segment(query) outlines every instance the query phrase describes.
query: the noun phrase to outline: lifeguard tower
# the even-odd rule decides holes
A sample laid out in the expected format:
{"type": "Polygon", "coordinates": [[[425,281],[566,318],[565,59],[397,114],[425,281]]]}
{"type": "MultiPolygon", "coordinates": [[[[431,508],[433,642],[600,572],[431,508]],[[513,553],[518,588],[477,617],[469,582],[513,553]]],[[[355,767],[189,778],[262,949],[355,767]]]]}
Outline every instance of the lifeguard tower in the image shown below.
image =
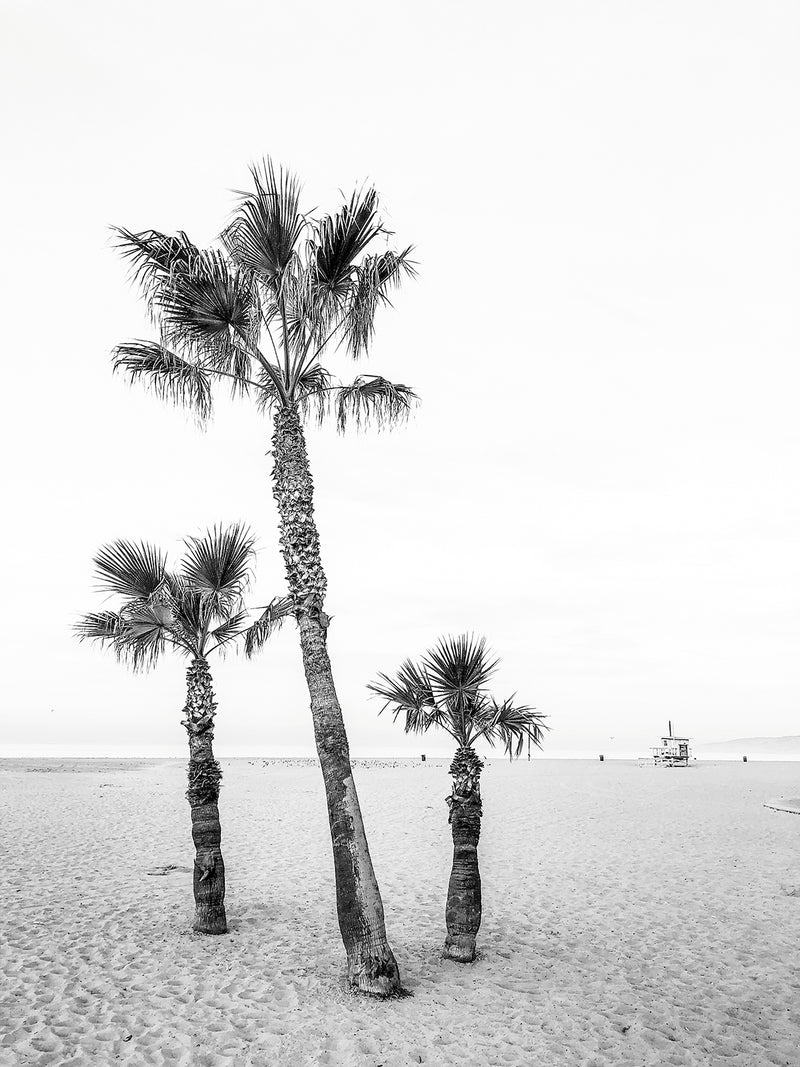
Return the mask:
{"type": "Polygon", "coordinates": [[[652,748],[653,761],[656,766],[679,767],[688,767],[690,757],[689,738],[673,736],[672,724],[669,720],[669,736],[662,736],[660,746],[652,748]]]}

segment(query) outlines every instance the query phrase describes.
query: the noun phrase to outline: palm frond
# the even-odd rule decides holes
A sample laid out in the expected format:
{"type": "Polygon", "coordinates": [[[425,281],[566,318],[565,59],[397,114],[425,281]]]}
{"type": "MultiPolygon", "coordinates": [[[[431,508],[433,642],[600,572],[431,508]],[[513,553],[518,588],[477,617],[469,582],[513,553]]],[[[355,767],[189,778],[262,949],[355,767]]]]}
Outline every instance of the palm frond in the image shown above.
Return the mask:
{"type": "Polygon", "coordinates": [[[214,526],[201,537],[190,537],[185,540],[186,552],[182,564],[182,576],[207,605],[217,612],[224,613],[231,610],[240,600],[252,577],[252,569],[254,538],[247,528],[237,523],[227,527],[214,526]]]}
{"type": "Polygon", "coordinates": [[[309,259],[316,283],[330,293],[342,297],[349,292],[353,273],[357,265],[357,259],[369,244],[384,231],[378,213],[378,196],[374,188],[354,192],[349,200],[335,214],[324,217],[315,224],[313,237],[309,242],[309,259]]]}
{"type": "Polygon", "coordinates": [[[310,338],[319,343],[333,330],[340,308],[337,298],[326,289],[319,286],[313,269],[304,267],[298,263],[284,274],[281,286],[281,298],[279,315],[283,340],[291,352],[301,354],[304,350],[306,341],[310,338]]]}
{"type": "MultiPolygon", "coordinates": [[[[172,639],[172,633],[175,620],[171,609],[166,605],[151,601],[139,601],[127,607],[122,613],[125,629],[124,645],[122,658],[129,659],[135,669],[147,669],[155,664],[165,648],[167,640],[179,645],[183,644],[172,639]]],[[[187,648],[186,651],[195,651],[187,648]]]]}
{"type": "Polygon", "coordinates": [[[239,203],[232,221],[222,234],[223,243],[234,261],[255,274],[271,289],[277,288],[284,272],[294,256],[296,245],[307,223],[299,210],[300,185],[297,178],[287,170],[275,167],[271,159],[267,158],[262,163],[250,167],[255,190],[239,192],[239,203]]]}
{"type": "Polygon", "coordinates": [[[543,731],[550,728],[544,724],[545,716],[526,705],[515,705],[511,696],[499,704],[494,699],[486,709],[485,724],[475,736],[484,736],[491,746],[499,740],[509,758],[518,758],[522,751],[525,741],[529,739],[538,749],[542,747],[543,731]]]}
{"type": "Polygon", "coordinates": [[[146,670],[155,664],[165,645],[163,632],[153,640],[153,635],[131,625],[127,614],[109,611],[95,613],[89,613],[81,617],[73,628],[79,640],[98,642],[112,649],[118,661],[125,663],[135,671],[146,670]]]}
{"type": "Polygon", "coordinates": [[[401,710],[410,709],[417,710],[432,706],[434,702],[429,682],[423,670],[410,659],[405,659],[393,678],[381,671],[378,675],[378,680],[367,685],[368,690],[385,700],[381,713],[391,706],[395,719],[401,710]]]}
{"type": "Polygon", "coordinates": [[[438,726],[453,736],[453,725],[450,721],[447,707],[436,703],[425,668],[406,658],[393,678],[381,672],[377,681],[368,684],[367,689],[384,700],[380,713],[390,708],[395,722],[401,714],[404,718],[404,729],[406,733],[424,733],[432,726],[438,726]]]}
{"type": "Polygon", "coordinates": [[[152,229],[136,233],[121,227],[111,227],[117,238],[116,247],[124,258],[130,262],[132,278],[141,288],[151,311],[155,299],[164,286],[177,274],[188,271],[201,252],[182,230],[173,236],[152,229]]]}
{"type": "Polygon", "coordinates": [[[295,385],[295,394],[299,401],[329,391],[331,383],[331,374],[320,364],[315,362],[303,370],[297,379],[295,385]]]}
{"type": "Polygon", "coordinates": [[[250,658],[257,652],[261,650],[271,635],[282,626],[283,622],[293,614],[293,602],[289,596],[273,598],[256,621],[245,631],[245,637],[244,648],[246,656],[250,658]]]}
{"type": "Polygon", "coordinates": [[[249,615],[248,611],[244,609],[229,616],[217,627],[208,634],[209,642],[213,642],[203,653],[207,655],[219,648],[223,648],[235,640],[245,632],[249,615]]]}
{"type": "Polygon", "coordinates": [[[175,617],[175,629],[180,632],[185,644],[198,644],[209,617],[209,609],[202,596],[183,575],[170,572],[166,574],[164,586],[158,593],[162,601],[170,607],[175,617]]]}
{"type": "Polygon", "coordinates": [[[220,369],[229,369],[230,362],[237,358],[237,349],[255,344],[259,326],[259,317],[255,291],[248,273],[230,265],[221,252],[212,251],[201,254],[187,271],[175,275],[156,297],[163,342],[168,346],[178,347],[185,346],[189,351],[201,353],[220,369]]]}
{"type": "Polygon", "coordinates": [[[456,637],[451,635],[442,638],[435,647],[426,653],[423,662],[436,699],[452,702],[466,709],[475,701],[495,671],[499,661],[488,652],[484,638],[477,638],[471,634],[463,634],[456,637]]]}
{"type": "Polygon", "coordinates": [[[201,423],[206,421],[212,414],[212,397],[211,382],[208,373],[195,362],[188,361],[156,342],[135,341],[117,346],[113,354],[113,370],[123,372],[131,383],[141,380],[160,398],[191,409],[201,423]]]}
{"type": "Polygon", "coordinates": [[[399,287],[404,277],[416,277],[416,265],[410,258],[413,250],[410,246],[400,253],[388,251],[379,255],[366,257],[356,270],[352,281],[344,314],[342,340],[351,356],[355,359],[367,354],[374,334],[376,312],[380,307],[390,304],[389,293],[399,287]]]}
{"type": "Polygon", "coordinates": [[[157,547],[145,542],[138,543],[126,540],[118,540],[102,547],[94,559],[95,573],[101,589],[118,594],[129,599],[147,599],[158,589],[164,579],[166,557],[157,547]]]}
{"type": "Polygon", "coordinates": [[[314,409],[317,420],[321,425],[330,409],[332,394],[336,392],[336,387],[331,387],[331,374],[316,361],[305,369],[297,379],[295,386],[295,394],[303,419],[314,409]]]}
{"type": "Polygon", "coordinates": [[[88,613],[80,617],[78,621],[73,625],[73,629],[80,641],[88,640],[112,643],[119,639],[124,633],[124,623],[120,614],[112,611],[104,611],[96,613],[88,613]]]}
{"type": "Polygon", "coordinates": [[[144,641],[151,640],[155,635],[162,636],[173,628],[176,622],[174,611],[169,604],[150,599],[146,601],[138,601],[127,606],[121,613],[126,629],[134,639],[144,641]]]}
{"type": "Polygon", "coordinates": [[[393,425],[408,418],[413,404],[418,398],[411,388],[402,384],[395,384],[378,375],[360,375],[349,385],[338,387],[331,392],[331,403],[335,405],[338,432],[344,432],[350,420],[354,420],[357,428],[375,425],[379,428],[393,425]]]}

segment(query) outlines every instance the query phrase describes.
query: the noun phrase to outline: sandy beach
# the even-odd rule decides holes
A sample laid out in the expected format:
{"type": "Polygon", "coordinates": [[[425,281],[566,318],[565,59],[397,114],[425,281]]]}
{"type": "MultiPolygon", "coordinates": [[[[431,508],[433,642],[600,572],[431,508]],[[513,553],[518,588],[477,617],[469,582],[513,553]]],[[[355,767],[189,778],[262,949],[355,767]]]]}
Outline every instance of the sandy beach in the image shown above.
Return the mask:
{"type": "Polygon", "coordinates": [[[620,761],[493,761],[484,774],[483,874],[484,916],[476,964],[461,967],[440,957],[451,849],[444,798],[450,785],[444,761],[358,764],[356,775],[393,946],[411,997],[380,1003],[348,994],[342,983],[344,959],[335,918],[328,832],[321,778],[315,765],[225,759],[221,806],[230,934],[215,938],[192,934],[191,846],[184,766],[180,761],[22,760],[0,761],[2,935],[0,941],[0,1064],[304,1065],[451,1065],[517,1064],[640,1067],[644,1065],[797,1065],[800,1037],[797,976],[800,939],[800,817],[764,808],[767,798],[799,796],[800,765],[775,763],[698,763],[685,770],[663,770],[620,761]]]}

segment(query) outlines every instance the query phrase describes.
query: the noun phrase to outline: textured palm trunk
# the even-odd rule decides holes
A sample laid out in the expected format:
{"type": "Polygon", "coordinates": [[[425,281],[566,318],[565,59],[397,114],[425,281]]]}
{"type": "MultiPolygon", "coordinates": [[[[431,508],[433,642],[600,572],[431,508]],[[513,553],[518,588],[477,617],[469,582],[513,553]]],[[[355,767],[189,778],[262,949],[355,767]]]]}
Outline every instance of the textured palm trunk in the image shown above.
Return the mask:
{"type": "Polygon", "coordinates": [[[302,427],[296,407],[276,411],[273,441],[273,492],[279,511],[281,545],[294,611],[299,625],[302,656],[309,693],[316,745],[325,786],[333,852],[338,920],[347,956],[347,973],[350,984],[362,991],[382,997],[401,993],[399,969],[386,936],[383,906],[372,864],[350,762],[348,743],[341,709],[335,689],[326,642],[328,619],[323,610],[326,582],[321,562],[319,539],[313,515],[313,486],[302,427]]]}
{"type": "Polygon", "coordinates": [[[196,849],[193,878],[195,908],[194,931],[210,934],[221,934],[228,931],[224,904],[225,890],[225,874],[221,847],[221,829],[218,806],[221,772],[213,753],[213,737],[215,704],[211,675],[206,660],[199,657],[193,660],[187,671],[187,697],[183,723],[188,733],[190,753],[187,796],[191,811],[193,841],[196,849]]]}
{"type": "Polygon", "coordinates": [[[448,887],[446,910],[447,934],[444,949],[444,956],[459,962],[471,962],[475,959],[476,939],[482,916],[481,887],[477,850],[480,833],[482,807],[480,793],[480,776],[483,764],[471,747],[459,747],[450,768],[453,781],[452,795],[447,798],[454,849],[452,869],[448,887]]]}

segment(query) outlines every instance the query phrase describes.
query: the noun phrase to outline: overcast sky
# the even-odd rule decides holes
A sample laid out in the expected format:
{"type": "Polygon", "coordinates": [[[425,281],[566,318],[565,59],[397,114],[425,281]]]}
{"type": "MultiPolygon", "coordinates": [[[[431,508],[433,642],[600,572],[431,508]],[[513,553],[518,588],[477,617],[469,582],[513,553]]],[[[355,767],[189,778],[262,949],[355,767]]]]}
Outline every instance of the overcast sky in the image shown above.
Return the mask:
{"type": "MultiPolygon", "coordinates": [[[[503,656],[497,695],[514,692],[549,716],[552,750],[654,744],[668,720],[697,740],[800,732],[800,532],[798,387],[800,6],[787,2],[416,2],[43,3],[3,1],[0,51],[3,104],[2,287],[4,302],[2,413],[4,607],[1,751],[23,744],[182,746],[183,667],[179,660],[136,678],[100,650],[76,644],[69,630],[78,613],[103,604],[92,588],[91,558],[101,543],[119,537],[152,539],[169,548],[215,521],[245,520],[259,535],[257,602],[285,590],[269,476],[269,422],[245,405],[222,402],[209,430],[111,375],[109,354],[115,342],[150,335],[142,304],[110,246],[108,224],[186,231],[200,244],[218,234],[251,162],[268,153],[301,175],[307,207],[334,208],[340,190],[373,179],[399,243],[415,243],[421,272],[380,319],[370,370],[414,386],[423,402],[407,428],[340,439],[331,427],[309,434],[324,562],[329,578],[330,650],[354,754],[447,750],[447,739],[406,739],[367,696],[365,683],[450,631],[476,630],[503,656]]],[[[219,750],[313,751],[313,736],[296,632],[290,626],[254,664],[233,656],[215,668],[219,750]]],[[[331,367],[345,376],[352,371],[339,356],[331,367]]]]}

